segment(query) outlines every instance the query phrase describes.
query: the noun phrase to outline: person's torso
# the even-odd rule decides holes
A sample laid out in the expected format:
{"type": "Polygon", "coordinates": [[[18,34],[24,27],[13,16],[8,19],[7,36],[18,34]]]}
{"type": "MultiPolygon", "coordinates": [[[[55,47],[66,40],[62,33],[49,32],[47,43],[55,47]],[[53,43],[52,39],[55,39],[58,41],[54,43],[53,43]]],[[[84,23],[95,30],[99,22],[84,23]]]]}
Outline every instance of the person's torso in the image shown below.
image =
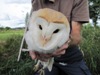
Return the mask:
{"type": "MultiPolygon", "coordinates": [[[[58,11],[62,13],[68,18],[69,22],[71,21],[71,17],[72,11],[74,4],[74,0],[55,0],[55,2],[54,3],[50,3],[44,4],[44,0],[34,0],[32,4],[33,10],[34,11],[38,10],[39,9],[46,8],[50,8],[58,11]]],[[[67,49],[65,54],[60,57],[55,57],[55,61],[60,62],[69,62],[70,63],[81,60],[82,58],[83,60],[83,56],[81,52],[78,47],[79,46],[73,46],[71,47],[70,47],[67,49]]]]}
{"type": "Polygon", "coordinates": [[[32,7],[33,7],[33,11],[35,11],[42,8],[49,8],[59,11],[65,15],[68,19],[70,21],[71,20],[71,16],[74,3],[74,0],[55,0],[55,2],[53,3],[49,3],[45,4],[44,1],[45,0],[33,0],[32,7]]]}

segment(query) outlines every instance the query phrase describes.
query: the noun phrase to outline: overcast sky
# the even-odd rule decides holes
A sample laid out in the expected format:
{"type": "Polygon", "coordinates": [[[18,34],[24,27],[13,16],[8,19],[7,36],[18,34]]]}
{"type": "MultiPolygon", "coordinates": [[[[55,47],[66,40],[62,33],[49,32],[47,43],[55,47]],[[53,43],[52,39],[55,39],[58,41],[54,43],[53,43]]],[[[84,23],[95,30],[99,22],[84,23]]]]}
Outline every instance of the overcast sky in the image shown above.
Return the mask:
{"type": "Polygon", "coordinates": [[[30,0],[0,0],[0,3],[30,3],[32,1],[30,0]]]}
{"type": "Polygon", "coordinates": [[[30,2],[31,4],[31,0],[0,0],[0,11],[1,9],[0,14],[0,27],[11,27],[12,28],[21,27],[25,26],[24,22],[25,16],[27,12],[30,12],[31,6],[30,2]]]}

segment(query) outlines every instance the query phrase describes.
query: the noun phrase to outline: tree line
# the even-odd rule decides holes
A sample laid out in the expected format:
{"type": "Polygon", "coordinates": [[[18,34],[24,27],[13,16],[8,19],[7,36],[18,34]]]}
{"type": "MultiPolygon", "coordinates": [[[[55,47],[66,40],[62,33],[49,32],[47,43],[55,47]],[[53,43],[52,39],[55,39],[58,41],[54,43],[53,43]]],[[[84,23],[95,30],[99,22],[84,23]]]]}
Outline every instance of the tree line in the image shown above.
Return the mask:
{"type": "Polygon", "coordinates": [[[99,19],[100,21],[100,0],[89,0],[89,9],[90,17],[93,21],[94,28],[95,27],[97,27],[97,20],[99,19]]]}

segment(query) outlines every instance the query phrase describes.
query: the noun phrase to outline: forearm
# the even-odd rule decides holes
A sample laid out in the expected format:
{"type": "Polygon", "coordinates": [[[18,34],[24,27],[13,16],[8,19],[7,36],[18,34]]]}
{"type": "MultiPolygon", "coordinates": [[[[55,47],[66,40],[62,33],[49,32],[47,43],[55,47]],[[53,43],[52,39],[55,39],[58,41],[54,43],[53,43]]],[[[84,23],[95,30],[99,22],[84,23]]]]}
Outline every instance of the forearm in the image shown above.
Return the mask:
{"type": "Polygon", "coordinates": [[[82,26],[81,23],[73,21],[72,22],[72,27],[71,36],[71,40],[70,45],[76,45],[80,44],[81,40],[82,36],[81,38],[81,30],[82,26]]]}

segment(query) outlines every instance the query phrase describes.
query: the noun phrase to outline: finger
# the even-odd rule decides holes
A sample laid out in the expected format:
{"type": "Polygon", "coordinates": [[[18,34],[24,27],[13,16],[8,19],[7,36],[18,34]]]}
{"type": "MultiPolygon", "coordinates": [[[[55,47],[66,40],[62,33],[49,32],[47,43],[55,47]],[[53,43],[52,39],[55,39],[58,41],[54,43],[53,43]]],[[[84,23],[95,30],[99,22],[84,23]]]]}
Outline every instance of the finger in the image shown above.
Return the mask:
{"type": "Polygon", "coordinates": [[[66,50],[61,51],[59,54],[62,54],[60,55],[65,54],[66,50]]]}
{"type": "Polygon", "coordinates": [[[52,54],[40,54],[39,57],[41,58],[48,59],[52,57],[52,54]]]}
{"type": "Polygon", "coordinates": [[[45,58],[44,56],[39,57],[41,56],[38,56],[37,59],[42,61],[47,62],[49,58],[45,58]]]}
{"type": "Polygon", "coordinates": [[[29,53],[31,57],[33,60],[36,59],[36,55],[35,52],[31,51],[29,51],[29,53]]]}
{"type": "Polygon", "coordinates": [[[59,57],[64,54],[65,54],[66,50],[63,50],[63,51],[55,55],[58,57],[59,57]]]}
{"type": "Polygon", "coordinates": [[[67,43],[65,44],[57,50],[55,51],[59,51],[57,52],[64,50],[68,48],[68,44],[67,43]]]}
{"type": "Polygon", "coordinates": [[[49,60],[44,58],[42,58],[44,59],[40,58],[39,60],[46,62],[49,60]]]}
{"type": "Polygon", "coordinates": [[[68,48],[68,44],[67,43],[63,45],[59,50],[67,49],[68,48]]]}
{"type": "Polygon", "coordinates": [[[53,54],[57,54],[61,52],[65,52],[65,49],[69,48],[68,47],[68,45],[63,45],[63,46],[54,52],[53,54]]]}
{"type": "Polygon", "coordinates": [[[55,53],[52,54],[56,56],[57,56],[65,54],[66,50],[62,50],[62,51],[55,53]]]}
{"type": "Polygon", "coordinates": [[[52,56],[52,54],[45,54],[44,57],[47,58],[51,58],[52,56]]]}

